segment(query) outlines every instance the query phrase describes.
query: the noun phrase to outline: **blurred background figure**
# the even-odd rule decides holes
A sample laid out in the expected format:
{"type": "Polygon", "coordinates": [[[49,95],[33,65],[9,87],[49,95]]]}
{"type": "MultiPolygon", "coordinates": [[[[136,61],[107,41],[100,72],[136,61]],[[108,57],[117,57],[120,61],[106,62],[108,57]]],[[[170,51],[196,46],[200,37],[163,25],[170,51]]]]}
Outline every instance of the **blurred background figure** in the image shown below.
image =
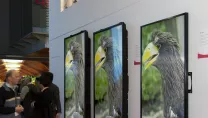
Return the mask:
{"type": "Polygon", "coordinates": [[[31,82],[31,78],[22,78],[20,84],[19,85],[20,89],[20,93],[23,87],[24,87],[31,82]]]}
{"type": "Polygon", "coordinates": [[[40,88],[38,80],[39,82],[39,78],[36,78],[36,81],[33,83],[31,78],[27,78],[25,79],[24,79],[21,85],[22,89],[21,90],[20,96],[21,100],[21,102],[24,108],[25,108],[23,116],[25,117],[23,118],[30,118],[34,117],[36,113],[35,109],[32,108],[31,105],[32,102],[35,101],[40,93],[40,88]]]}
{"type": "Polygon", "coordinates": [[[49,88],[51,92],[52,90],[53,96],[53,101],[54,99],[53,104],[54,106],[52,107],[56,108],[54,110],[56,111],[53,111],[55,116],[55,118],[60,118],[61,113],[61,109],[60,94],[59,87],[53,83],[53,74],[49,72],[47,72],[50,77],[49,76],[50,80],[50,83],[49,88]]]}
{"type": "Polygon", "coordinates": [[[53,93],[49,88],[50,83],[51,85],[51,81],[53,77],[53,74],[49,72],[44,72],[43,74],[42,72],[40,79],[39,79],[41,91],[36,100],[31,103],[31,105],[34,109],[36,112],[34,118],[55,118],[55,111],[57,111],[57,107],[54,104],[54,97],[53,93]]]}
{"type": "Polygon", "coordinates": [[[21,117],[20,113],[24,111],[24,109],[20,104],[20,98],[17,93],[18,86],[16,85],[19,83],[20,79],[18,71],[14,70],[9,70],[6,74],[6,81],[0,88],[0,118],[21,118],[21,117]]]}

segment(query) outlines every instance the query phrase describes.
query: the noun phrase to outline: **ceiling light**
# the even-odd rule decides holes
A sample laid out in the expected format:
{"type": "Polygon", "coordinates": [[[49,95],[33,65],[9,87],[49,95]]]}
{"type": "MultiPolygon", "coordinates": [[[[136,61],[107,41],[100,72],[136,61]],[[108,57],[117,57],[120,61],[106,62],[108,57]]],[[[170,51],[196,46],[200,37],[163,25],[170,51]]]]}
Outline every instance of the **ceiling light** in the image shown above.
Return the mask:
{"type": "Polygon", "coordinates": [[[22,60],[15,60],[7,59],[3,59],[3,62],[6,63],[22,63],[24,61],[22,60]]]}
{"type": "Polygon", "coordinates": [[[20,68],[6,68],[7,71],[12,70],[20,70],[20,68]]]}
{"type": "Polygon", "coordinates": [[[5,67],[8,68],[18,68],[22,66],[19,64],[15,64],[11,63],[9,64],[5,64],[5,67]]]}

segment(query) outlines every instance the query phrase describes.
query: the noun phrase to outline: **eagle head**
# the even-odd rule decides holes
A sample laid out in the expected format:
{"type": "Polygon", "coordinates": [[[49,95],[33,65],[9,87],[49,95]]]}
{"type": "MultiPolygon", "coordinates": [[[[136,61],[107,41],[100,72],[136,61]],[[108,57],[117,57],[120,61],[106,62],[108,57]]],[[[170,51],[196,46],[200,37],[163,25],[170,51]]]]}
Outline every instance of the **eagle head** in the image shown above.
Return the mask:
{"type": "Polygon", "coordinates": [[[66,66],[69,70],[71,68],[74,61],[78,61],[78,62],[82,60],[82,52],[81,45],[75,41],[73,39],[69,44],[69,50],[68,50],[65,60],[66,66]]]}
{"type": "Polygon", "coordinates": [[[151,41],[146,47],[143,53],[142,59],[143,65],[144,63],[144,68],[145,70],[155,63],[159,55],[165,51],[167,51],[172,47],[173,47],[179,50],[179,46],[178,41],[174,38],[172,34],[168,32],[163,32],[156,30],[157,31],[153,31],[151,35],[151,41]]]}
{"type": "Polygon", "coordinates": [[[103,35],[100,39],[99,46],[96,52],[95,57],[95,66],[97,72],[103,65],[106,59],[106,55],[108,48],[112,47],[112,38],[104,36],[103,35]]]}

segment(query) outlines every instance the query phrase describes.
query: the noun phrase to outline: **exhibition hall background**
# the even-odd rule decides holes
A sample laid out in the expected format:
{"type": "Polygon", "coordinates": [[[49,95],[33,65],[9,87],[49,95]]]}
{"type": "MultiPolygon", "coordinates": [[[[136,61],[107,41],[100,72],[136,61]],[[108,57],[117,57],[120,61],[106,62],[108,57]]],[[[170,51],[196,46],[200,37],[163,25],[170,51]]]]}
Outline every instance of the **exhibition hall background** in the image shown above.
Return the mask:
{"type": "MultiPolygon", "coordinates": [[[[61,93],[62,109],[64,110],[64,39],[72,34],[78,33],[82,30],[87,30],[91,39],[91,43],[92,45],[93,32],[97,31],[103,28],[116,24],[120,22],[125,22],[127,26],[128,34],[128,60],[129,90],[129,99],[128,103],[129,111],[129,118],[140,118],[140,65],[134,65],[136,45],[140,45],[140,26],[156,21],[172,16],[187,12],[189,13],[189,72],[193,72],[193,93],[189,95],[189,118],[208,118],[207,108],[208,104],[208,59],[198,59],[197,56],[199,48],[200,40],[200,32],[208,29],[208,17],[207,13],[208,9],[208,0],[80,0],[75,4],[61,12],[60,11],[60,0],[51,0],[49,6],[50,6],[49,21],[49,35],[50,57],[50,71],[54,73],[55,77],[54,81],[60,88],[61,93]]],[[[93,104],[93,94],[91,94],[92,100],[93,104]]],[[[93,83],[92,76],[91,78],[91,83],[93,83]]],[[[93,86],[91,86],[92,91],[93,90],[93,86]]],[[[62,114],[62,118],[64,117],[62,114]]]]}

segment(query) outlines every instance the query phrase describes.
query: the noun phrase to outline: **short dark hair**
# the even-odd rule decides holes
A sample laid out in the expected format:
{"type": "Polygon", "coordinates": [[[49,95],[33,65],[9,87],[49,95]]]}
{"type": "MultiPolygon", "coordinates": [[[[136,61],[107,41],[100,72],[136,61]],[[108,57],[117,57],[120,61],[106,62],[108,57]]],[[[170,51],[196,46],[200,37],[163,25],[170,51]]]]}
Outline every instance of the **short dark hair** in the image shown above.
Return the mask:
{"type": "Polygon", "coordinates": [[[40,77],[39,79],[40,83],[41,84],[45,87],[48,87],[52,82],[53,78],[53,74],[50,72],[43,72],[40,77]]]}
{"type": "Polygon", "coordinates": [[[40,77],[36,77],[36,81],[40,82],[38,81],[40,81],[40,77]]]}
{"type": "Polygon", "coordinates": [[[6,76],[5,82],[6,81],[8,81],[8,78],[12,76],[12,75],[15,70],[9,70],[10,71],[7,71],[5,76],[6,76]]]}

